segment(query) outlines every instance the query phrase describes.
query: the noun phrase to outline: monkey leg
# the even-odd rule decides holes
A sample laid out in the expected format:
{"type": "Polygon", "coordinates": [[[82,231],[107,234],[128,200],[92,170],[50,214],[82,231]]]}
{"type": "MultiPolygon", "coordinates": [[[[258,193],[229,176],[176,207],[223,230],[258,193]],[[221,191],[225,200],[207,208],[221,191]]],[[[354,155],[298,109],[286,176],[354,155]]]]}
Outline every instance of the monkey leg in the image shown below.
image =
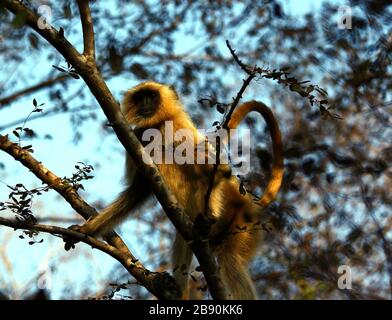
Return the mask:
{"type": "Polygon", "coordinates": [[[220,268],[220,276],[227,289],[229,299],[252,300],[257,299],[256,291],[248,269],[248,265],[254,251],[255,247],[254,243],[257,241],[257,237],[253,237],[254,235],[247,233],[236,233],[238,234],[231,235],[227,237],[222,245],[218,250],[217,255],[220,268]]]}
{"type": "Polygon", "coordinates": [[[131,210],[139,205],[151,194],[151,190],[141,173],[138,172],[135,177],[131,185],[126,188],[117,198],[114,202],[104,209],[97,215],[91,218],[82,226],[72,226],[71,228],[80,232],[92,235],[97,234],[103,234],[110,231],[127,217],[131,210]]]}
{"type": "Polygon", "coordinates": [[[189,287],[188,289],[189,271],[193,254],[191,248],[177,231],[176,234],[172,252],[172,260],[174,272],[174,278],[182,293],[182,299],[189,299],[189,287]]]}

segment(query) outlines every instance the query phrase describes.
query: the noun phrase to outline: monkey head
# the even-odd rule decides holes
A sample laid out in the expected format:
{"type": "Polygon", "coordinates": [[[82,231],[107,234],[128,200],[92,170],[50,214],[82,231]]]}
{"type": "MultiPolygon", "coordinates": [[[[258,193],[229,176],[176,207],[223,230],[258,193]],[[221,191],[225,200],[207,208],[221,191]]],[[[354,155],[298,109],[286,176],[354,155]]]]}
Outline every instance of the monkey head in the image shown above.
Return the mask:
{"type": "Polygon", "coordinates": [[[184,112],[183,108],[174,89],[170,86],[150,81],[139,84],[132,88],[125,93],[122,105],[127,121],[139,128],[146,128],[156,126],[165,121],[173,119],[180,113],[184,112]]]}

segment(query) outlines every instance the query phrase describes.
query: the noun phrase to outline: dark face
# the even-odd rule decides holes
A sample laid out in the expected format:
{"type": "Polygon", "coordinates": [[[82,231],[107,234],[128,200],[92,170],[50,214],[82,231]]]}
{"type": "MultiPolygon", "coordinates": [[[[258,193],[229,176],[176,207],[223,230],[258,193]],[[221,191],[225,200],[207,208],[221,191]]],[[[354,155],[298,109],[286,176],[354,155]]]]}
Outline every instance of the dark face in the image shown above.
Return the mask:
{"type": "Polygon", "coordinates": [[[147,89],[138,90],[132,97],[132,102],[134,106],[136,106],[138,115],[147,118],[153,116],[157,110],[159,106],[161,101],[159,93],[155,90],[146,88],[147,89]]]}

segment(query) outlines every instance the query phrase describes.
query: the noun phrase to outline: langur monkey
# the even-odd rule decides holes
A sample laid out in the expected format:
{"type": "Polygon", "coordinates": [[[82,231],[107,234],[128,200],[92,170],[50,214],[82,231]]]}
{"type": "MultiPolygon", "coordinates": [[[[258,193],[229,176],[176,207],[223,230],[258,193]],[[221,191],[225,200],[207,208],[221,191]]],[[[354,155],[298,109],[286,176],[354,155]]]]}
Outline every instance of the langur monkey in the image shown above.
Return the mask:
{"type": "MultiPolygon", "coordinates": [[[[255,201],[250,194],[241,194],[239,182],[235,176],[227,173],[228,165],[220,164],[214,182],[208,205],[208,212],[205,211],[205,197],[213,169],[213,164],[156,164],[165,182],[174,194],[187,215],[194,221],[199,214],[207,214],[214,219],[208,237],[218,261],[221,278],[227,290],[230,299],[256,299],[256,291],[248,270],[248,265],[256,250],[261,236],[260,220],[264,209],[275,199],[281,185],[283,173],[283,157],[281,135],[277,122],[271,110],[261,102],[251,101],[243,104],[235,109],[228,124],[229,129],[235,129],[250,111],[257,111],[263,116],[270,130],[274,156],[271,175],[261,200],[255,201]]],[[[144,82],[126,92],[122,102],[123,111],[127,121],[133,126],[138,138],[145,129],[155,128],[165,135],[165,121],[172,121],[174,132],[179,129],[189,129],[196,139],[203,139],[183,107],[175,91],[172,87],[154,82],[144,82]]],[[[90,234],[102,234],[109,231],[126,217],[130,212],[151,194],[151,190],[140,172],[138,172],[131,158],[127,155],[125,173],[128,185],[115,201],[96,216],[80,227],[78,231],[90,234]]],[[[188,298],[187,287],[192,251],[177,231],[173,247],[172,258],[175,279],[183,294],[183,298],[188,298]]]]}

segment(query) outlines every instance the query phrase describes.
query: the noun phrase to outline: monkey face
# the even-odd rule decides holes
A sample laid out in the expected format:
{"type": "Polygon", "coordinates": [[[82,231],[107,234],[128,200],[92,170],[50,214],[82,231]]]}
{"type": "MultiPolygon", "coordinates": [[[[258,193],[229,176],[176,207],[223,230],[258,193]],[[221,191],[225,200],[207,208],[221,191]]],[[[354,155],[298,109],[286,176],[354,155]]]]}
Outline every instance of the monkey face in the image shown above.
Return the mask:
{"type": "Polygon", "coordinates": [[[160,93],[156,90],[145,88],[137,91],[133,94],[131,99],[133,105],[136,109],[136,113],[140,116],[144,118],[148,118],[153,116],[157,111],[161,102],[160,93]]]}
{"type": "Polygon", "coordinates": [[[182,114],[184,118],[188,119],[187,115],[184,111],[182,106],[174,89],[166,85],[150,81],[139,84],[132,88],[125,93],[122,103],[122,107],[125,113],[128,122],[138,128],[149,128],[154,127],[166,121],[172,120],[182,114]]]}

